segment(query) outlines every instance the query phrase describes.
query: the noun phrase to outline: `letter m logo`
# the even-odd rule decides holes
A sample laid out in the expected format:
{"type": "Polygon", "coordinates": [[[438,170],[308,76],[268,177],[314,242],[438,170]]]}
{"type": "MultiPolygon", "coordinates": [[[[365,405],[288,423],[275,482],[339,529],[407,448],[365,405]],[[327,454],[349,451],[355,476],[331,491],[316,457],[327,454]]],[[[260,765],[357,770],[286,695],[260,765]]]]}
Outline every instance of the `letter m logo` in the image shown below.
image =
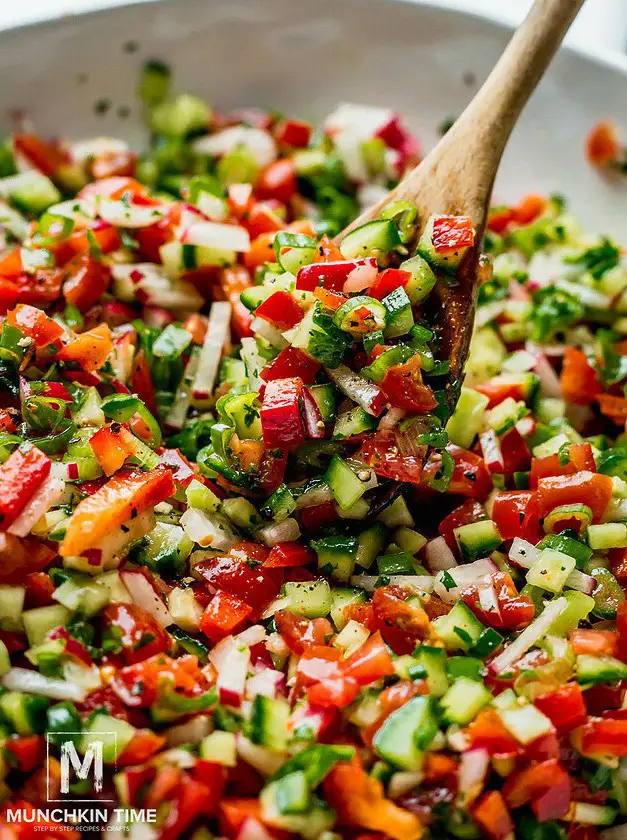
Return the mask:
{"type": "Polygon", "coordinates": [[[103,783],[103,740],[95,739],[89,741],[82,757],[78,754],[73,740],[63,741],[60,746],[60,793],[66,796],[70,791],[70,768],[72,768],[78,780],[91,779],[95,793],[102,793],[103,783]]]}

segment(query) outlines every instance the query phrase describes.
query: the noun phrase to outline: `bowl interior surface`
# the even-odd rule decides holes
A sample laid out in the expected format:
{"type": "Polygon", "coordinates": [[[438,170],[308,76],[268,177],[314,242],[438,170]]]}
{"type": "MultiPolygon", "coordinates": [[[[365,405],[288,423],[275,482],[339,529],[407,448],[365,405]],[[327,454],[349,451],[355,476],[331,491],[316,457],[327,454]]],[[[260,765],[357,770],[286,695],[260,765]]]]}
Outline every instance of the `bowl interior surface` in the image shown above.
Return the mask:
{"type": "MultiPolygon", "coordinates": [[[[102,134],[125,137],[139,148],[146,138],[134,90],[143,61],[158,57],[172,66],[176,89],[201,94],[219,109],[258,104],[312,118],[322,117],[342,101],[389,106],[401,112],[429,148],[436,140],[442,120],[459,114],[494,64],[510,34],[499,24],[450,10],[397,0],[212,0],[167,0],[111,9],[0,33],[0,77],[11,82],[0,91],[0,131],[10,131],[14,112],[25,112],[40,133],[77,139],[102,134]]],[[[531,190],[563,193],[589,230],[611,233],[627,241],[625,214],[627,186],[607,183],[586,164],[583,152],[585,134],[596,120],[622,115],[627,97],[627,61],[597,59],[563,49],[527,108],[507,150],[495,189],[495,201],[514,201],[531,190]]]]}

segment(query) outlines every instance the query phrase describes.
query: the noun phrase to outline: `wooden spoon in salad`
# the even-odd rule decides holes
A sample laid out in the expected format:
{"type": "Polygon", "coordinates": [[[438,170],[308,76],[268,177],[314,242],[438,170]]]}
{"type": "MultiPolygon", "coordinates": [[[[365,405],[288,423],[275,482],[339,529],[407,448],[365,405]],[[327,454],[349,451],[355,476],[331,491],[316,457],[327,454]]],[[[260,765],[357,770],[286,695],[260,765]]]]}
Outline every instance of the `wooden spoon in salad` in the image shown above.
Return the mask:
{"type": "Polygon", "coordinates": [[[432,215],[450,214],[470,217],[476,233],[474,245],[465,256],[457,271],[457,284],[439,282],[437,288],[441,301],[443,357],[450,360],[450,400],[456,401],[472,334],[476,296],[482,277],[480,255],[493,183],[507,141],[527,101],[539,82],[585,0],[536,0],[528,15],[511,39],[503,54],[477,94],[451,128],[432,151],[382,200],[367,210],[337,237],[338,242],[353,228],[378,218],[383,208],[393,200],[406,198],[417,206],[421,228],[432,215]]]}

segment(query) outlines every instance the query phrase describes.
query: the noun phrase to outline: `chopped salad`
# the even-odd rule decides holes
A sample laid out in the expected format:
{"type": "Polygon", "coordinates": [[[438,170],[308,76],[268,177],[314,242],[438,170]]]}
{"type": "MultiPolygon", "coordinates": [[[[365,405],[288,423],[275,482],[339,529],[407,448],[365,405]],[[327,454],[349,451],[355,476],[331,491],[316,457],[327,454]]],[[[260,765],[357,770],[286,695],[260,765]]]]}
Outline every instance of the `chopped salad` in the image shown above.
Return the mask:
{"type": "Polygon", "coordinates": [[[416,245],[417,209],[403,200],[387,205],[380,219],[353,230],[337,245],[332,238],[419,159],[419,145],[396,113],[343,104],[320,125],[255,109],[222,114],[194,96],[171,94],[167,69],[153,62],[139,84],[153,138],[148,153],[137,157],[122,140],[48,141],[25,129],[13,134],[0,151],[0,379],[0,838],[78,837],[78,829],[36,816],[30,822],[11,822],[11,809],[37,809],[56,799],[103,803],[111,817],[107,829],[149,840],[284,840],[418,840],[422,837],[499,840],[617,840],[627,808],[627,261],[619,243],[583,232],[560,197],[527,196],[516,206],[493,207],[484,246],[493,264],[482,282],[465,381],[451,383],[441,341],[437,289],[456,283],[456,268],[476,237],[468,218],[434,215],[416,245]],[[96,787],[84,773],[63,779],[60,764],[68,739],[80,758],[101,738],[105,777],[96,787]],[[119,808],[153,809],[155,820],[138,826],[115,817],[119,808]]]}

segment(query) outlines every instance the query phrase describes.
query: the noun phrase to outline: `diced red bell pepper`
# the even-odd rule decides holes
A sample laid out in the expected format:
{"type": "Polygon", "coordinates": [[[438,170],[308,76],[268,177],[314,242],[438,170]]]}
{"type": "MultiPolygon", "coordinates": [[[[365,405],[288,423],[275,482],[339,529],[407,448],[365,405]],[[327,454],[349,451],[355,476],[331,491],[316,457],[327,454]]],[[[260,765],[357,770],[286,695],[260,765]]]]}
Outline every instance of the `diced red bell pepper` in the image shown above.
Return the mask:
{"type": "Polygon", "coordinates": [[[582,690],[577,683],[571,682],[549,693],[541,695],[534,700],[536,707],[551,720],[558,732],[567,732],[585,723],[587,717],[587,713],[582,690]]]}
{"type": "Polygon", "coordinates": [[[166,742],[165,736],[156,733],[149,729],[143,729],[136,732],[117,759],[116,763],[121,766],[126,766],[145,763],[163,748],[166,742]]]}
{"type": "Polygon", "coordinates": [[[313,384],[320,367],[319,363],[311,359],[298,349],[290,346],[280,351],[278,355],[261,371],[260,378],[265,382],[281,379],[300,378],[304,384],[309,385],[313,384]]]}
{"type": "Polygon", "coordinates": [[[315,561],[315,555],[310,550],[296,542],[280,542],[273,547],[268,557],[264,562],[264,566],[269,567],[297,567],[309,564],[315,561]]]}
{"type": "Polygon", "coordinates": [[[199,815],[204,814],[208,800],[212,798],[212,793],[205,785],[187,776],[183,776],[180,787],[176,796],[169,804],[169,810],[159,833],[160,840],[178,840],[188,827],[199,815]]]}
{"type": "Polygon", "coordinates": [[[531,462],[530,485],[532,489],[536,488],[538,480],[548,476],[571,475],[584,470],[595,473],[597,470],[591,445],[585,442],[570,445],[562,455],[556,454],[540,458],[533,458],[531,462]]]}
{"type": "Polygon", "coordinates": [[[591,719],[583,726],[581,732],[581,739],[582,748],[585,753],[596,753],[611,756],[621,757],[627,755],[627,719],[591,719]]]}
{"type": "Polygon", "coordinates": [[[283,228],[284,222],[276,212],[268,205],[260,202],[253,204],[250,210],[242,217],[241,222],[242,226],[248,231],[251,239],[255,239],[262,234],[267,233],[275,233],[283,228]]]}
{"type": "Polygon", "coordinates": [[[82,500],[73,512],[59,553],[63,556],[81,556],[85,550],[98,546],[104,537],[123,525],[129,520],[174,494],[175,488],[170,471],[161,468],[157,468],[151,472],[142,472],[138,470],[118,473],[92,495],[82,500]]]}
{"type": "Polygon", "coordinates": [[[26,337],[33,339],[36,348],[40,349],[56,342],[60,346],[62,337],[64,333],[62,327],[55,321],[47,316],[41,309],[25,304],[19,304],[15,309],[7,313],[6,322],[20,329],[26,337]]]}
{"type": "Polygon", "coordinates": [[[404,363],[388,368],[382,381],[380,387],[392,405],[396,406],[412,414],[424,414],[434,409],[438,404],[432,389],[423,383],[421,371],[421,357],[417,354],[404,363]]]}
{"type": "Polygon", "coordinates": [[[164,629],[148,611],[134,604],[120,603],[111,603],[105,607],[102,614],[105,626],[112,629],[122,647],[120,654],[126,664],[131,665],[136,664],[159,654],[169,652],[172,647],[171,639],[164,629]]]}
{"type": "Polygon", "coordinates": [[[77,336],[61,349],[57,355],[57,359],[64,361],[71,361],[76,362],[86,371],[92,373],[98,370],[103,366],[113,349],[113,343],[109,327],[105,324],[99,324],[98,326],[77,336]]]}
{"type": "Polygon", "coordinates": [[[538,505],[537,493],[534,491],[515,490],[499,492],[495,495],[492,512],[492,518],[497,525],[501,537],[506,540],[518,537],[534,542],[538,541],[542,535],[538,505]]]}
{"type": "Polygon", "coordinates": [[[412,272],[400,269],[388,268],[379,274],[376,281],[369,289],[368,294],[372,297],[381,300],[389,294],[398,288],[405,288],[412,277],[412,272]]]}
{"type": "Polygon", "coordinates": [[[0,530],[5,530],[12,524],[22,511],[33,495],[48,476],[51,468],[51,459],[35,446],[25,443],[13,452],[7,460],[0,468],[0,530]]]}
{"type": "Polygon", "coordinates": [[[355,679],[359,686],[368,685],[394,673],[394,666],[392,660],[380,633],[376,632],[369,637],[357,650],[342,662],[342,670],[345,676],[355,679]]]}
{"type": "Polygon", "coordinates": [[[17,156],[24,158],[43,174],[53,177],[58,174],[60,169],[68,163],[68,154],[57,141],[46,141],[35,134],[17,133],[12,136],[13,147],[17,156]]]}
{"type": "Polygon", "coordinates": [[[486,708],[479,713],[469,726],[468,731],[472,747],[484,748],[492,755],[496,757],[510,757],[516,755],[520,750],[520,746],[502,723],[500,718],[494,709],[486,708]]]}
{"type": "Polygon", "coordinates": [[[355,679],[341,675],[337,675],[322,679],[318,682],[309,688],[307,693],[310,703],[326,708],[330,707],[335,708],[344,708],[352,703],[357,697],[359,693],[359,684],[355,679]]]}
{"type": "Polygon", "coordinates": [[[255,184],[255,193],[261,200],[269,200],[273,199],[287,204],[297,191],[297,186],[296,168],[294,162],[291,158],[281,158],[268,165],[260,174],[255,184]]]}
{"type": "Polygon", "coordinates": [[[612,495],[613,484],[610,476],[596,473],[587,470],[583,470],[572,475],[561,475],[542,478],[538,481],[538,495],[540,514],[543,518],[557,506],[580,503],[586,505],[592,510],[594,522],[599,522],[608,505],[612,495]]]}
{"type": "Polygon", "coordinates": [[[333,632],[330,622],[326,619],[320,618],[310,620],[285,610],[279,610],[274,616],[276,625],[288,648],[296,654],[300,654],[312,647],[323,647],[333,632]]]}
{"type": "Polygon", "coordinates": [[[289,146],[300,148],[304,148],[308,146],[312,131],[311,125],[304,121],[290,118],[286,118],[281,120],[274,130],[274,136],[279,143],[289,146]]]}
{"type": "Polygon", "coordinates": [[[252,613],[252,607],[231,593],[219,590],[214,596],[202,615],[200,622],[200,629],[215,644],[227,636],[237,632],[242,629],[246,621],[252,613]]]}
{"type": "Polygon", "coordinates": [[[289,292],[283,290],[279,290],[271,295],[259,305],[255,311],[255,315],[269,322],[282,330],[290,329],[300,322],[303,316],[303,309],[289,292]]]}
{"type": "Polygon", "coordinates": [[[273,380],[267,383],[260,412],[264,443],[267,449],[272,449],[276,448],[282,450],[301,444],[305,439],[305,429],[301,413],[301,407],[303,383],[299,376],[280,380],[273,380]]]}
{"type": "Polygon", "coordinates": [[[482,795],[480,799],[472,806],[471,813],[474,820],[478,823],[486,837],[490,840],[505,840],[514,835],[514,825],[502,795],[499,791],[493,790],[482,795]]]}
{"type": "Polygon", "coordinates": [[[23,580],[23,584],[26,590],[25,601],[25,608],[29,609],[36,607],[47,606],[52,603],[52,595],[55,589],[49,574],[43,571],[26,574],[23,580]]]}
{"type": "Polygon", "coordinates": [[[110,268],[95,258],[89,251],[75,257],[65,265],[65,278],[63,286],[63,294],[67,302],[76,306],[81,313],[85,313],[89,308],[99,301],[101,296],[109,287],[112,277],[110,268]]]}
{"type": "Polygon", "coordinates": [[[559,784],[562,778],[567,775],[558,760],[554,759],[549,760],[528,766],[509,775],[501,791],[506,804],[510,808],[518,808],[543,795],[555,784],[559,784]]]}
{"type": "Polygon", "coordinates": [[[536,799],[531,802],[532,809],[536,817],[539,822],[546,822],[550,820],[560,819],[564,819],[569,812],[571,804],[571,783],[569,775],[564,773],[546,792],[536,799]]]}
{"type": "Polygon", "coordinates": [[[578,405],[588,405],[592,403],[596,396],[604,391],[595,369],[584,352],[574,347],[566,347],[564,352],[563,365],[560,377],[561,391],[565,400],[578,405]]]}
{"type": "Polygon", "coordinates": [[[509,479],[515,472],[527,469],[529,465],[530,457],[530,452],[525,440],[516,427],[515,427],[500,438],[500,446],[504,464],[506,478],[509,479]]]}
{"type": "Polygon", "coordinates": [[[613,421],[616,425],[623,425],[627,420],[627,398],[611,394],[602,394],[597,395],[597,399],[601,413],[613,421]]]}
{"type": "Polygon", "coordinates": [[[579,628],[569,632],[569,643],[572,650],[575,655],[609,656],[616,657],[617,651],[618,636],[614,631],[595,629],[579,628]]]}
{"type": "Polygon", "coordinates": [[[456,251],[462,248],[470,247],[474,244],[475,234],[470,218],[463,216],[437,216],[433,223],[432,243],[436,253],[443,253],[447,251],[456,251]]]}
{"type": "Polygon", "coordinates": [[[261,565],[268,556],[267,550],[252,543],[242,543],[233,547],[228,556],[216,557],[198,564],[195,569],[213,588],[225,590],[253,608],[251,620],[257,620],[271,601],[277,597],[282,580],[280,569],[269,569],[261,565]]]}
{"type": "Polygon", "coordinates": [[[309,291],[314,291],[316,287],[321,285],[328,290],[341,293],[349,275],[357,266],[370,265],[376,268],[376,261],[372,257],[367,259],[347,260],[314,263],[301,267],[298,272],[296,282],[296,288],[309,291]]]}

